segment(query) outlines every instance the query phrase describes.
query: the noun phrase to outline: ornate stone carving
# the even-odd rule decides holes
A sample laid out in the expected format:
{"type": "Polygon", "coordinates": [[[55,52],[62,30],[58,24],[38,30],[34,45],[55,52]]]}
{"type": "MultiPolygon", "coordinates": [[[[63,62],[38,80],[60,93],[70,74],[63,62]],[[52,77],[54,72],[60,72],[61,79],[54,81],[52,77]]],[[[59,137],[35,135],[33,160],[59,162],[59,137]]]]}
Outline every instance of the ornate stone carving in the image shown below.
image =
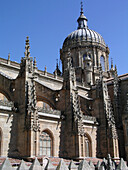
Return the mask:
{"type": "Polygon", "coordinates": [[[78,91],[76,87],[76,80],[75,71],[72,67],[72,65],[70,65],[69,73],[70,85],[70,99],[72,107],[73,121],[77,126],[78,133],[79,135],[83,135],[84,134],[83,123],[83,118],[82,114],[83,115],[81,110],[80,107],[80,102],[78,96],[78,91]]]}
{"type": "Polygon", "coordinates": [[[108,123],[109,126],[112,131],[112,137],[116,139],[118,139],[117,130],[116,129],[115,120],[113,112],[113,110],[110,98],[108,92],[107,85],[103,80],[102,88],[103,86],[103,93],[104,105],[104,109],[108,123]]]}
{"type": "Polygon", "coordinates": [[[38,113],[36,105],[36,92],[35,85],[35,81],[32,79],[31,81],[32,85],[29,85],[28,88],[28,106],[27,104],[28,108],[28,117],[30,115],[32,119],[32,123],[31,126],[30,126],[33,131],[39,131],[40,129],[40,127],[38,119],[38,113]]]}
{"type": "Polygon", "coordinates": [[[112,133],[112,137],[116,139],[118,139],[117,131],[116,129],[115,120],[114,116],[113,109],[110,97],[109,97],[107,85],[103,79],[102,71],[100,68],[100,76],[98,80],[97,81],[97,86],[96,84],[97,90],[97,95],[98,99],[100,96],[100,98],[103,97],[104,105],[104,110],[108,124],[110,128],[112,133]]]}

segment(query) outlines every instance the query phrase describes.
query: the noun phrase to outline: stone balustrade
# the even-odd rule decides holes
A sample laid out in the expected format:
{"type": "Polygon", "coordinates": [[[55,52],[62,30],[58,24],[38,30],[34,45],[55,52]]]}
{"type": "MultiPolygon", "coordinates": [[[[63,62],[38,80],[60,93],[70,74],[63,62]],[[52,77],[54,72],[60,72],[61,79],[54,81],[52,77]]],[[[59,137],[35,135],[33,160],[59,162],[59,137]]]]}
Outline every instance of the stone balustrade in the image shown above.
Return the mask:
{"type": "Polygon", "coordinates": [[[91,116],[83,115],[83,119],[86,120],[97,122],[96,117],[91,116]]]}
{"type": "Polygon", "coordinates": [[[38,112],[46,113],[51,114],[57,115],[61,115],[61,111],[52,109],[50,107],[49,109],[41,107],[37,107],[38,112]]]}

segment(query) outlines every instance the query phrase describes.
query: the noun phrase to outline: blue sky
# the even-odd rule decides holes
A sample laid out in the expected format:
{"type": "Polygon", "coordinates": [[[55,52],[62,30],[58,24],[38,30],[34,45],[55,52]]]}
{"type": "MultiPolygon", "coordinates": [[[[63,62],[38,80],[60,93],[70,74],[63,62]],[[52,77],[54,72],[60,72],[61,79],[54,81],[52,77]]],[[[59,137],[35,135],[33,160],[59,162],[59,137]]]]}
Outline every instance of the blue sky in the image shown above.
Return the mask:
{"type": "MultiPolygon", "coordinates": [[[[56,59],[59,59],[59,51],[62,46],[64,39],[73,31],[77,29],[77,19],[80,14],[80,0],[16,0],[1,0],[0,3],[0,57],[7,58],[9,52],[11,55],[11,60],[19,62],[24,55],[25,47],[25,42],[26,36],[30,36],[30,51],[32,57],[36,57],[37,61],[37,65],[39,69],[44,70],[45,65],[47,66],[47,70],[52,73],[54,71],[56,63],[56,59]]],[[[102,35],[106,43],[110,49],[110,53],[109,58],[113,58],[115,64],[117,64],[118,74],[123,74],[128,72],[128,51],[127,53],[128,45],[128,0],[83,0],[84,4],[84,13],[88,20],[88,27],[96,31],[102,35]]]]}

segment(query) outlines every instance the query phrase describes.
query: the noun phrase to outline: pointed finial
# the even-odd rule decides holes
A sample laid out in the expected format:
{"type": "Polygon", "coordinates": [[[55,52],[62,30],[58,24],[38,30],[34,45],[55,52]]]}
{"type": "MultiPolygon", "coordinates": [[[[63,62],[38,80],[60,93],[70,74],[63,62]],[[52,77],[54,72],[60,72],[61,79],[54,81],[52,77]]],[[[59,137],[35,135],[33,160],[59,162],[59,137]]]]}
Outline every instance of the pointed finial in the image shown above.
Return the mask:
{"type": "Polygon", "coordinates": [[[8,58],[7,63],[10,64],[10,53],[8,53],[8,58]]]}
{"type": "Polygon", "coordinates": [[[36,61],[36,57],[34,57],[34,63],[35,67],[37,63],[36,61]]]}
{"type": "Polygon", "coordinates": [[[117,71],[117,66],[115,64],[115,71],[117,71]]]}
{"type": "Polygon", "coordinates": [[[34,61],[33,64],[34,68],[38,68],[37,67],[36,57],[34,57],[34,61]]]}
{"type": "Polygon", "coordinates": [[[111,58],[111,69],[113,69],[113,58],[111,58]]]}
{"type": "Polygon", "coordinates": [[[45,72],[47,72],[47,67],[45,65],[45,72]]]}
{"type": "Polygon", "coordinates": [[[56,59],[56,68],[54,72],[54,74],[60,76],[61,74],[61,72],[59,68],[58,59],[56,59]]]}
{"type": "Polygon", "coordinates": [[[29,46],[29,37],[27,35],[26,40],[26,46],[29,46]]]}
{"type": "Polygon", "coordinates": [[[117,70],[117,66],[115,64],[115,75],[119,76],[118,75],[117,70]]]}
{"type": "Polygon", "coordinates": [[[10,53],[8,53],[8,60],[10,60],[10,53]]]}
{"type": "Polygon", "coordinates": [[[81,12],[80,12],[82,16],[83,12],[83,2],[81,0],[81,12]]]}
{"type": "Polygon", "coordinates": [[[29,41],[29,37],[27,35],[26,40],[25,53],[25,57],[29,57],[30,55],[29,48],[30,50],[29,41]]]}

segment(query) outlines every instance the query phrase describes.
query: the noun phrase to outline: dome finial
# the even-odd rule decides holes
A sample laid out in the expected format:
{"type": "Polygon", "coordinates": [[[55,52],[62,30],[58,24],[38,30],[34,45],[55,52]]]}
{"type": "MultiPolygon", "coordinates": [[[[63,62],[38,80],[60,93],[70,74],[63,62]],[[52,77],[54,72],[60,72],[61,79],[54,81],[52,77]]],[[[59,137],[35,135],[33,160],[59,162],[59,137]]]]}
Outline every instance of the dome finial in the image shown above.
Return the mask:
{"type": "Polygon", "coordinates": [[[80,16],[77,21],[78,23],[78,29],[82,29],[86,27],[87,27],[87,21],[88,21],[86,17],[84,16],[83,7],[83,1],[81,0],[81,9],[80,16]]]}
{"type": "Polygon", "coordinates": [[[83,4],[82,0],[81,1],[81,11],[80,13],[82,16],[83,12],[83,4]]]}

